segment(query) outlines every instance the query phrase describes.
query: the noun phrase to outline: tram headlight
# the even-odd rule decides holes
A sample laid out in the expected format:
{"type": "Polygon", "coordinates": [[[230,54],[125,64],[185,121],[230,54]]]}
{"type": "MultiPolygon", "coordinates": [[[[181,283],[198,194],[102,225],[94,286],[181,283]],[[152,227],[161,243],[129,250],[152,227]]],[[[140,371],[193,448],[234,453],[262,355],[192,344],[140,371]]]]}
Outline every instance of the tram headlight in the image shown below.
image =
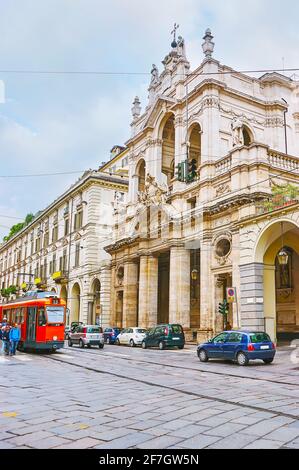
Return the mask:
{"type": "Polygon", "coordinates": [[[57,336],[53,336],[53,340],[56,341],[58,339],[57,336]]]}

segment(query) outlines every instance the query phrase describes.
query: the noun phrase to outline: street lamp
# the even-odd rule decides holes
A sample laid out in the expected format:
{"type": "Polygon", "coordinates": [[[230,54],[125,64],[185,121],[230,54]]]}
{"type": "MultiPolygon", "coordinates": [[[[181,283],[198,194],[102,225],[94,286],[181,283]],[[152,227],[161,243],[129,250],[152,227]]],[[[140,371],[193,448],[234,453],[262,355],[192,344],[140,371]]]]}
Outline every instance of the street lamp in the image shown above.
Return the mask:
{"type": "Polygon", "coordinates": [[[277,256],[279,264],[279,265],[284,266],[288,264],[288,260],[289,256],[287,252],[284,248],[283,237],[283,222],[281,222],[281,233],[282,243],[282,247],[277,256]]]}

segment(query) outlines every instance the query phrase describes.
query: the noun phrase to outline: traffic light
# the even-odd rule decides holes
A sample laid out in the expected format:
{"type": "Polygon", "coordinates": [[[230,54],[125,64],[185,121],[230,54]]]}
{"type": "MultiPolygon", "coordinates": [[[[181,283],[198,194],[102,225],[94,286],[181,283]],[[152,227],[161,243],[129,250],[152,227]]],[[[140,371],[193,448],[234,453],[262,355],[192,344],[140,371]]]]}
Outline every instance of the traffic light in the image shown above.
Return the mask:
{"type": "Polygon", "coordinates": [[[228,314],[228,310],[229,310],[228,304],[226,299],[224,299],[223,302],[221,302],[219,303],[218,312],[224,316],[224,317],[228,314]]]}
{"type": "Polygon", "coordinates": [[[178,181],[184,182],[185,180],[185,172],[186,162],[184,161],[180,163],[176,166],[176,174],[178,181]]]}
{"type": "Polygon", "coordinates": [[[194,181],[197,175],[197,163],[196,159],[191,159],[193,160],[188,160],[188,168],[187,181],[190,182],[194,181]]]}

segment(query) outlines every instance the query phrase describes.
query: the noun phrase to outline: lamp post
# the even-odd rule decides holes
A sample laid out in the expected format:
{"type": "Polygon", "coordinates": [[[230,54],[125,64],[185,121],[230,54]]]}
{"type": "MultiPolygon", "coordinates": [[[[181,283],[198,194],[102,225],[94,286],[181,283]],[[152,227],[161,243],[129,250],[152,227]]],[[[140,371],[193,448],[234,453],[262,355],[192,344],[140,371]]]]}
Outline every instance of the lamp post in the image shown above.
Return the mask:
{"type": "MultiPolygon", "coordinates": [[[[286,156],[288,154],[287,139],[287,135],[286,118],[286,113],[288,112],[288,108],[287,107],[284,111],[284,126],[285,142],[285,152],[286,156]]],[[[281,98],[283,102],[287,105],[288,105],[287,101],[283,98],[281,98]]]]}

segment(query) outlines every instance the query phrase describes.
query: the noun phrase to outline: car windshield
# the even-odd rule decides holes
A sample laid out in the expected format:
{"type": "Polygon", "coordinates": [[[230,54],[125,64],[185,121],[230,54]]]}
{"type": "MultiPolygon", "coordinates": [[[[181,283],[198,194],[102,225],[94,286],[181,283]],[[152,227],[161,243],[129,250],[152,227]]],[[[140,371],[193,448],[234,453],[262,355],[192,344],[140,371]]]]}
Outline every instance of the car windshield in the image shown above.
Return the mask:
{"type": "Polygon", "coordinates": [[[90,327],[87,327],[87,333],[100,333],[101,331],[100,327],[94,326],[90,327]]]}
{"type": "Polygon", "coordinates": [[[181,325],[172,325],[171,328],[173,333],[178,334],[182,333],[182,329],[181,325]]]}
{"type": "Polygon", "coordinates": [[[136,333],[145,333],[146,331],[146,329],[138,329],[137,328],[136,333]]]}
{"type": "Polygon", "coordinates": [[[262,333],[257,332],[259,333],[250,334],[250,339],[251,343],[269,342],[271,342],[271,340],[269,336],[265,333],[261,332],[262,333]]]}

